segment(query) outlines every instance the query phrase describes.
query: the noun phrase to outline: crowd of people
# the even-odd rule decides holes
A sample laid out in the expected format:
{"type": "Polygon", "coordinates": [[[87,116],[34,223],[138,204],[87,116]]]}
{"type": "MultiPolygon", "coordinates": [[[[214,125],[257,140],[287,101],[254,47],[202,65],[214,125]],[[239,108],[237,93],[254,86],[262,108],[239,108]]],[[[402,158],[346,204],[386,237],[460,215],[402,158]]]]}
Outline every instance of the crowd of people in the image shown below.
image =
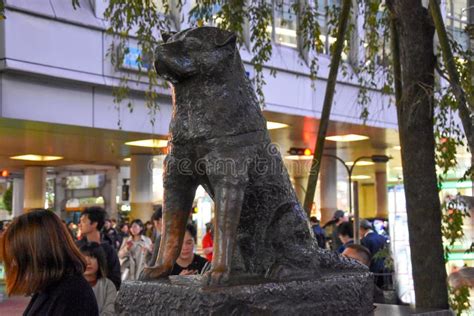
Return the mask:
{"type": "Polygon", "coordinates": [[[320,248],[332,250],[346,257],[351,258],[367,266],[374,275],[375,287],[375,302],[384,303],[383,295],[381,295],[383,289],[388,289],[393,287],[392,273],[391,268],[385,265],[386,254],[388,253],[388,238],[376,232],[372,223],[366,219],[361,219],[359,223],[360,240],[360,244],[354,244],[354,225],[350,218],[346,216],[345,212],[341,210],[337,210],[333,215],[332,219],[325,224],[322,228],[317,217],[311,217],[310,221],[315,238],[320,248]],[[328,235],[325,230],[331,230],[328,235]]]}
{"type": "MultiPolygon", "coordinates": [[[[0,260],[4,263],[6,274],[7,294],[33,295],[24,315],[115,315],[114,306],[116,297],[123,280],[138,280],[145,266],[154,266],[158,255],[161,235],[162,208],[157,207],[150,221],[151,226],[139,219],[119,224],[113,219],[108,219],[105,211],[99,207],[89,207],[82,212],[78,224],[66,223],[51,211],[40,209],[33,210],[14,219],[9,229],[4,229],[0,244],[0,260]]],[[[210,261],[194,253],[197,237],[196,228],[188,223],[181,252],[172,270],[170,275],[188,275],[204,273],[210,269],[210,261]]],[[[208,248],[206,253],[212,255],[208,248]]]]}
{"type": "MultiPolygon", "coordinates": [[[[108,278],[112,280],[118,290],[121,281],[128,280],[138,280],[145,267],[154,266],[158,255],[161,237],[162,215],[162,206],[157,206],[150,220],[144,224],[139,218],[129,222],[125,221],[119,224],[113,219],[108,219],[104,210],[99,207],[88,208],[81,213],[79,224],[75,227],[67,224],[71,237],[76,239],[77,246],[81,247],[91,242],[97,243],[103,248],[109,273],[108,278]]],[[[188,224],[181,252],[171,273],[178,275],[201,274],[205,263],[210,263],[212,259],[212,236],[209,246],[203,250],[208,260],[198,255],[190,256],[195,253],[195,247],[197,240],[197,234],[195,226],[188,224]]],[[[204,238],[208,240],[209,230],[204,238]]]]}
{"type": "MultiPolygon", "coordinates": [[[[143,223],[139,218],[129,222],[118,223],[113,219],[108,219],[105,211],[99,207],[91,207],[82,211],[78,225],[67,224],[52,212],[41,209],[34,210],[15,218],[0,240],[0,257],[4,263],[6,274],[6,290],[9,295],[15,294],[32,295],[30,303],[25,311],[25,315],[114,315],[114,302],[123,280],[138,280],[144,268],[155,265],[160,246],[162,222],[162,210],[159,206],[153,214],[149,223],[143,223]]],[[[326,233],[328,225],[321,227],[315,216],[310,219],[315,238],[321,248],[328,248],[365,265],[375,274],[376,290],[386,285],[384,279],[376,277],[385,273],[383,259],[374,255],[386,247],[387,239],[374,231],[370,222],[364,219],[360,221],[361,245],[354,244],[352,225],[342,211],[337,211],[329,224],[333,229],[329,239],[326,233]]],[[[195,226],[187,224],[181,251],[171,271],[171,275],[186,275],[201,274],[210,270],[212,258],[213,240],[213,226],[209,223],[202,241],[204,258],[196,254],[197,235],[195,226]]]]}

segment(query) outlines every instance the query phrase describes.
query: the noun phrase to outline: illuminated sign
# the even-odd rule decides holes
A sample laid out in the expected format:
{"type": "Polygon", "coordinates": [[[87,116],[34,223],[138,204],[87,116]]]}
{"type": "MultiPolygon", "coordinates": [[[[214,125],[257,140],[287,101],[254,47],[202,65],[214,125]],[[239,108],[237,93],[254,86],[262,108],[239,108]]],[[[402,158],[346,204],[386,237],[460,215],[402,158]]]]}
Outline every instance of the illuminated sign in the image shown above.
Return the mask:
{"type": "Polygon", "coordinates": [[[138,47],[129,45],[127,48],[123,58],[121,68],[129,70],[140,71],[140,70],[144,71],[148,71],[150,67],[150,63],[148,59],[142,56],[142,50],[138,47]]]}

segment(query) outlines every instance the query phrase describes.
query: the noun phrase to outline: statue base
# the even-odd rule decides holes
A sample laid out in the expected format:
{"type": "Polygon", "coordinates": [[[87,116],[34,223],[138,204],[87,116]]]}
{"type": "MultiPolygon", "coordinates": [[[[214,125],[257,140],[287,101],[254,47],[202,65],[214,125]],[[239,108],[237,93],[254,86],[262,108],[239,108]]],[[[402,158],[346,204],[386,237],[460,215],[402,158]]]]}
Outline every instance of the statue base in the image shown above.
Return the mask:
{"type": "Polygon", "coordinates": [[[279,282],[262,282],[262,280],[240,278],[241,284],[234,280],[229,287],[202,287],[202,276],[172,276],[168,279],[150,282],[134,281],[123,282],[116,301],[116,311],[118,315],[371,315],[374,309],[373,302],[373,275],[368,272],[345,272],[324,274],[317,279],[279,282]]]}

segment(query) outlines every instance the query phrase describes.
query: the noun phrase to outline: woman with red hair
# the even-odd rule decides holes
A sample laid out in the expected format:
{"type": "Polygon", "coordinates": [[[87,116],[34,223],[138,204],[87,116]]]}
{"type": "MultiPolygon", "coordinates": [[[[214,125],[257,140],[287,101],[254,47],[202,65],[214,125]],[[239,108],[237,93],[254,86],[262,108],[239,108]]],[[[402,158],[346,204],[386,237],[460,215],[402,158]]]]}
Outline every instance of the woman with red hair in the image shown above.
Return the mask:
{"type": "Polygon", "coordinates": [[[98,309],[95,297],[91,287],[83,276],[86,265],[85,259],[76,246],[71,236],[59,218],[53,212],[41,209],[37,209],[15,218],[4,234],[0,242],[0,248],[5,269],[7,295],[33,295],[23,315],[98,315],[98,309]]]}

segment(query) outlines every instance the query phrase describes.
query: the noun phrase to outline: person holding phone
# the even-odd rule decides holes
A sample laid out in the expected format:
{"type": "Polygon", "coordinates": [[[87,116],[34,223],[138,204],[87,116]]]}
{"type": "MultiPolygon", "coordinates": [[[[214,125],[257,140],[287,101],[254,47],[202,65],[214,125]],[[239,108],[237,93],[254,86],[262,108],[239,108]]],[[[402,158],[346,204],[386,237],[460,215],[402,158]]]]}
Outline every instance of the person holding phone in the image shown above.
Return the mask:
{"type": "Polygon", "coordinates": [[[172,270],[171,275],[189,275],[202,274],[206,269],[209,265],[208,261],[204,258],[194,253],[194,249],[196,241],[197,235],[196,229],[193,225],[189,224],[186,226],[186,230],[180,254],[175,263],[172,270]]]}

